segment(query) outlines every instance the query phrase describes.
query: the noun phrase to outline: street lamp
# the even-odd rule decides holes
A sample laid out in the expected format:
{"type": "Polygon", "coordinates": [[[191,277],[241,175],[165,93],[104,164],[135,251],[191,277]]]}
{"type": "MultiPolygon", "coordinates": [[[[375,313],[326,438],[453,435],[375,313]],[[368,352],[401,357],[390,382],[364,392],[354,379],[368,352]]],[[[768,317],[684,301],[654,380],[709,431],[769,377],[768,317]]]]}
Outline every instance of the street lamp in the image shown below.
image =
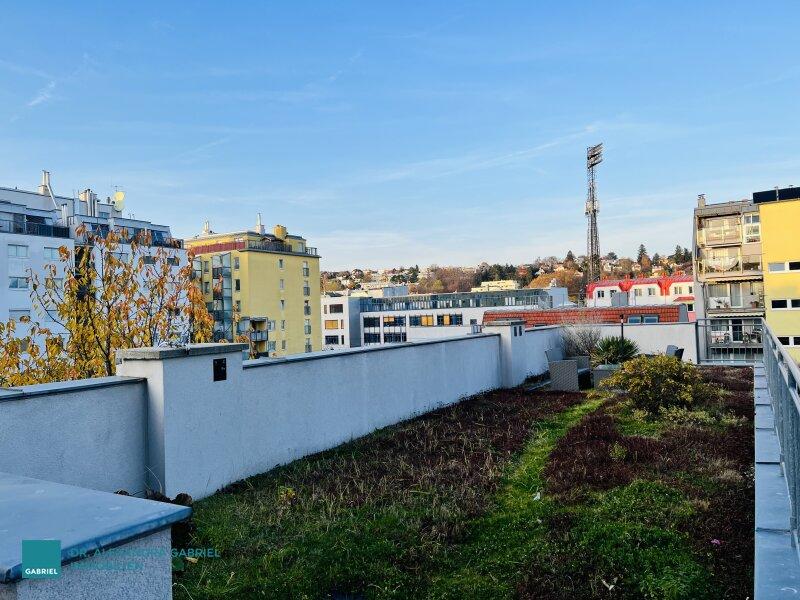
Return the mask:
{"type": "Polygon", "coordinates": [[[621,335],[621,339],[625,340],[624,339],[624,314],[620,312],[619,317],[620,329],[621,335]]]}

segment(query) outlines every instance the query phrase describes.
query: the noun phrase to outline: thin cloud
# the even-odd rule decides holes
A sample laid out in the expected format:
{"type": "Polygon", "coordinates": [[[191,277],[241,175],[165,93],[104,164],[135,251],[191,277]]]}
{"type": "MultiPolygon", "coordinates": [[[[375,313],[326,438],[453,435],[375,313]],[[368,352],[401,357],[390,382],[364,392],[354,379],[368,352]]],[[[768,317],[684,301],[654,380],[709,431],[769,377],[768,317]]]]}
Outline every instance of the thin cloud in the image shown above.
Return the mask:
{"type": "Polygon", "coordinates": [[[53,92],[56,86],[56,80],[51,80],[48,84],[39,91],[27,104],[28,107],[34,107],[44,103],[48,101],[52,98],[53,92]]]}

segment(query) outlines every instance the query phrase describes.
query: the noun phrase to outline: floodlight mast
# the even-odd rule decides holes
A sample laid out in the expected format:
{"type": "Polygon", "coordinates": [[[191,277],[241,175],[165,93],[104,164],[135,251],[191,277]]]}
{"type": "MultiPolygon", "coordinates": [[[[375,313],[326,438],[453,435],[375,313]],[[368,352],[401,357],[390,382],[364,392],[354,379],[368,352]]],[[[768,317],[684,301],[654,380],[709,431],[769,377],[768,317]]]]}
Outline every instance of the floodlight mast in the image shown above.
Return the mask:
{"type": "Polygon", "coordinates": [[[596,184],[595,167],[602,162],[603,143],[587,148],[587,166],[588,192],[585,211],[588,220],[587,239],[587,259],[588,263],[587,278],[587,283],[600,280],[601,270],[599,240],[597,222],[597,215],[599,208],[596,192],[596,184]]]}

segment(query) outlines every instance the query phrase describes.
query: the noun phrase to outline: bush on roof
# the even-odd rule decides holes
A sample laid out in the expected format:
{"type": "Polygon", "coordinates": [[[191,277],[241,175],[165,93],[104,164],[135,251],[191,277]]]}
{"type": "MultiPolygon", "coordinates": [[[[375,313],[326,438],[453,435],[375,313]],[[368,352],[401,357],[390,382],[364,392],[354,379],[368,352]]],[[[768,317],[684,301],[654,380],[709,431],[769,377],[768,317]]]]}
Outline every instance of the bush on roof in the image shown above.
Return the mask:
{"type": "Polygon", "coordinates": [[[654,357],[638,356],[624,363],[620,369],[601,383],[601,387],[613,390],[620,390],[631,401],[635,408],[647,411],[650,415],[657,415],[662,408],[667,409],[673,407],[688,407],[709,402],[719,396],[719,389],[705,382],[697,368],[674,357],[659,355],[654,357]]]}

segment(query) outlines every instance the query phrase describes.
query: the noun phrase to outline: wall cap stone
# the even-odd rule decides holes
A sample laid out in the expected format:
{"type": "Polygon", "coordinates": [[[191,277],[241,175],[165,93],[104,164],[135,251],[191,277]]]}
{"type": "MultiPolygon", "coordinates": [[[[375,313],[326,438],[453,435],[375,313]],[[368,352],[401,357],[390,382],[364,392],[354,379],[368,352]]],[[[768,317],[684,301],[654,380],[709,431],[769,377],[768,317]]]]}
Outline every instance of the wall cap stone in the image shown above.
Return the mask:
{"type": "Polygon", "coordinates": [[[124,349],[116,351],[116,358],[123,361],[128,360],[162,360],[166,359],[219,354],[226,354],[238,352],[242,352],[248,349],[248,345],[241,343],[209,343],[205,344],[193,344],[182,347],[155,347],[124,349]]]}

